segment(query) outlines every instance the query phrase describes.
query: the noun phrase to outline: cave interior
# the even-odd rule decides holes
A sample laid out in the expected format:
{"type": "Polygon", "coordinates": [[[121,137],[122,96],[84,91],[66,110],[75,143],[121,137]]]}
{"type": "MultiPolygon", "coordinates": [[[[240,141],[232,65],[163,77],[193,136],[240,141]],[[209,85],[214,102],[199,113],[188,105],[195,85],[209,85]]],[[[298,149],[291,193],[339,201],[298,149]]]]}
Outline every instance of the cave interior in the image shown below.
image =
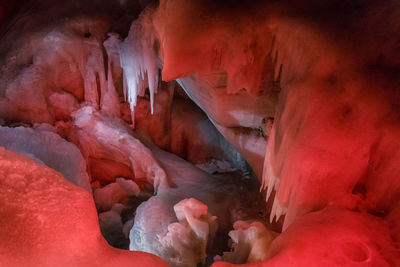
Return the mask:
{"type": "Polygon", "coordinates": [[[227,267],[245,264],[249,267],[328,266],[400,266],[400,5],[398,1],[282,0],[68,0],[0,0],[0,266],[62,266],[227,267]]]}

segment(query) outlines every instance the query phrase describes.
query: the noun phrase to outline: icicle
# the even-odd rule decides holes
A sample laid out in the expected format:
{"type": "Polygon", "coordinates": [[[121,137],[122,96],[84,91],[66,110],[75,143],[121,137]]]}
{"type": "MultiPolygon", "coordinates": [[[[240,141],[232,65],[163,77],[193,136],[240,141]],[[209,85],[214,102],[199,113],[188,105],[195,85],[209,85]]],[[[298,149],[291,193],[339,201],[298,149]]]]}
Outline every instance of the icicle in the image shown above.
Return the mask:
{"type": "Polygon", "coordinates": [[[271,157],[270,153],[270,149],[267,148],[266,155],[264,161],[264,165],[261,190],[262,189],[267,189],[266,200],[267,200],[267,202],[271,195],[273,190],[279,182],[279,178],[274,175],[270,161],[271,157]]]}
{"type": "Polygon", "coordinates": [[[277,222],[281,216],[283,211],[283,209],[281,205],[280,206],[278,199],[277,201],[277,205],[275,215],[275,221],[277,222]]]}
{"type": "Polygon", "coordinates": [[[153,35],[154,30],[151,21],[150,14],[145,12],[140,18],[132,23],[128,36],[120,46],[120,62],[123,69],[126,83],[126,91],[124,90],[125,96],[130,104],[131,110],[136,106],[137,96],[141,95],[144,90],[147,86],[149,87],[151,107],[151,112],[153,115],[154,95],[157,91],[159,80],[158,74],[159,72],[157,65],[157,55],[153,48],[155,39],[153,35]]]}
{"type": "Polygon", "coordinates": [[[120,41],[118,35],[113,33],[109,33],[109,38],[102,44],[106,50],[107,54],[107,87],[106,85],[107,91],[102,94],[101,109],[105,111],[112,116],[119,116],[120,112],[120,108],[118,96],[115,87],[112,72],[112,62],[119,61],[119,48],[120,41]]]}
{"type": "MultiPolygon", "coordinates": [[[[271,161],[272,157],[271,152],[274,145],[274,127],[271,133],[271,137],[268,143],[269,144],[267,148],[265,157],[264,161],[264,165],[261,189],[267,189],[266,200],[267,202],[270,197],[274,189],[277,191],[280,180],[275,174],[274,176],[273,167],[271,161]]],[[[274,199],[273,204],[270,215],[270,222],[272,223],[275,217],[277,222],[281,216],[285,215],[287,211],[286,207],[281,205],[278,199],[278,192],[274,199]]]]}
{"type": "Polygon", "coordinates": [[[284,207],[282,207],[279,203],[278,201],[277,206],[276,213],[275,217],[276,215],[276,221],[278,221],[284,212],[284,207]]]}
{"type": "Polygon", "coordinates": [[[124,100],[127,101],[127,88],[126,75],[124,70],[122,74],[123,78],[122,76],[123,80],[123,86],[124,100]]]}
{"type": "Polygon", "coordinates": [[[274,219],[275,216],[278,203],[277,197],[276,199],[275,197],[273,204],[270,214],[270,223],[272,223],[274,219]]]}
{"type": "Polygon", "coordinates": [[[287,207],[281,205],[278,199],[275,196],[272,208],[270,215],[270,223],[272,223],[275,217],[275,220],[276,222],[279,221],[280,218],[287,213],[287,207]]]}

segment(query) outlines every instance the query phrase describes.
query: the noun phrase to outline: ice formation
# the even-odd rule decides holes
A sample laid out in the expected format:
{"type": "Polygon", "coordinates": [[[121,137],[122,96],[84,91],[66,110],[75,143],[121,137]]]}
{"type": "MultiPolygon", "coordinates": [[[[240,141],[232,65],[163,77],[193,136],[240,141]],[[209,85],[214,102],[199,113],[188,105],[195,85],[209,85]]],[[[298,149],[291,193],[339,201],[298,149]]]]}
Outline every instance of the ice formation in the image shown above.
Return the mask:
{"type": "Polygon", "coordinates": [[[41,163],[59,172],[71,182],[91,192],[91,189],[88,176],[86,170],[86,165],[81,153],[75,145],[62,139],[60,136],[53,132],[43,130],[20,127],[14,128],[4,127],[0,127],[0,146],[4,147],[9,150],[15,151],[28,156],[41,163]]]}
{"type": "Polygon", "coordinates": [[[154,186],[156,191],[161,186],[167,186],[167,178],[163,170],[158,164],[151,151],[130,133],[130,131],[120,120],[107,116],[95,111],[91,106],[86,106],[74,113],[74,123],[78,129],[77,133],[80,145],[86,158],[93,157],[108,158],[106,157],[115,158],[117,155],[121,161],[127,162],[132,170],[134,179],[144,179],[154,186]]]}
{"type": "MultiPolygon", "coordinates": [[[[398,144],[390,140],[400,134],[398,124],[389,118],[400,96],[397,91],[381,91],[386,85],[386,81],[365,77],[358,70],[358,63],[350,62],[346,63],[346,74],[337,75],[333,82],[330,76],[339,68],[345,68],[335,62],[330,62],[328,69],[321,69],[320,65],[325,64],[325,57],[316,57],[313,67],[309,69],[308,79],[302,79],[287,86],[281,96],[283,103],[278,109],[276,120],[277,125],[273,130],[268,145],[265,161],[264,184],[268,189],[267,198],[274,188],[276,193],[270,219],[286,214],[284,229],[297,218],[311,211],[320,209],[330,203],[340,203],[351,208],[365,204],[363,208],[370,212],[386,212],[395,200],[400,186],[395,181],[397,174],[397,152],[392,151],[398,144]],[[392,155],[382,164],[376,153],[386,158],[387,152],[392,155]],[[383,127],[376,127],[379,123],[383,127]],[[348,163],[352,162],[350,169],[348,163]]],[[[332,54],[342,52],[333,50],[332,54]]]]}
{"type": "Polygon", "coordinates": [[[184,93],[175,82],[165,83],[163,82],[159,88],[154,103],[154,111],[152,115],[150,112],[150,102],[148,98],[138,98],[138,102],[135,108],[135,132],[139,135],[146,138],[162,149],[179,156],[192,163],[204,163],[213,159],[222,159],[228,161],[234,165],[240,164],[243,159],[232,146],[219,132],[210,121],[206,115],[198,108],[185,96],[178,95],[184,93]]]}
{"type": "MultiPolygon", "coordinates": [[[[188,198],[193,198],[205,204],[210,214],[218,214],[218,230],[216,234],[216,239],[225,240],[224,243],[227,243],[226,235],[231,228],[233,221],[259,218],[259,211],[264,211],[265,204],[257,193],[258,187],[254,180],[243,177],[234,177],[232,173],[214,176],[202,171],[191,164],[185,161],[180,158],[155,148],[153,148],[153,153],[162,165],[170,180],[171,188],[159,188],[156,196],[152,197],[137,208],[134,223],[130,233],[130,249],[148,252],[158,255],[169,261],[171,255],[165,250],[160,238],[167,235],[169,224],[176,222],[176,215],[173,207],[179,202],[188,198]],[[218,199],[217,203],[212,200],[218,199]]],[[[210,251],[206,256],[215,256],[217,247],[210,246],[210,251]]]]}
{"type": "Polygon", "coordinates": [[[0,111],[3,117],[10,121],[19,120],[30,122],[51,122],[55,119],[62,119],[68,117],[73,109],[78,107],[72,98],[86,101],[97,107],[103,107],[107,111],[117,108],[119,102],[115,98],[115,93],[108,87],[105,70],[102,44],[98,41],[104,34],[104,22],[98,19],[76,18],[64,21],[62,26],[53,26],[40,31],[35,31],[29,37],[27,32],[22,33],[22,38],[28,38],[32,42],[24,43],[8,51],[6,64],[3,69],[4,73],[1,78],[2,90],[1,106],[0,111]],[[86,38],[84,37],[86,30],[90,35],[86,38]],[[53,105],[47,106],[47,100],[53,105]],[[53,116],[59,113],[64,116],[53,116]],[[35,93],[30,89],[35,87],[35,93]],[[69,114],[63,114],[66,110],[69,114]],[[19,71],[22,65],[23,69],[19,71]]]}
{"type": "MultiPolygon", "coordinates": [[[[399,265],[396,248],[392,244],[391,235],[386,223],[384,220],[372,215],[342,209],[335,207],[329,207],[320,211],[309,213],[294,223],[285,231],[275,239],[270,248],[263,263],[256,263],[245,265],[250,267],[263,266],[341,266],[345,265],[350,266],[395,266],[399,265]]],[[[219,262],[214,264],[213,267],[221,267],[234,266],[230,264],[219,262]]]]}
{"type": "Polygon", "coordinates": [[[168,225],[168,231],[165,236],[159,237],[164,253],[163,258],[169,259],[172,266],[188,266],[197,266],[197,264],[204,264],[206,260],[206,251],[207,245],[212,243],[212,240],[218,227],[216,221],[217,217],[209,215],[207,212],[207,206],[195,199],[191,198],[192,199],[185,199],[174,205],[174,209],[178,222],[172,223],[168,225]]]}
{"type": "Polygon", "coordinates": [[[149,10],[142,13],[138,20],[134,21],[131,26],[128,36],[120,46],[120,60],[124,73],[123,82],[124,80],[124,94],[130,104],[131,110],[134,110],[137,100],[137,96],[143,96],[147,85],[150,93],[151,111],[153,114],[154,95],[157,91],[159,83],[159,65],[157,61],[158,57],[155,45],[156,40],[154,34],[150,11],[149,10]]]}
{"type": "Polygon", "coordinates": [[[106,244],[105,240],[101,237],[97,220],[97,213],[90,193],[72,184],[57,172],[22,155],[0,147],[0,225],[0,261],[3,266],[95,266],[130,266],[134,264],[140,266],[150,266],[159,267],[168,265],[160,259],[152,255],[140,252],[130,252],[115,249],[106,244]]]}
{"type": "Polygon", "coordinates": [[[232,242],[232,252],[224,252],[222,256],[216,256],[215,259],[232,263],[238,264],[259,262],[264,260],[270,248],[272,242],[277,233],[274,233],[267,229],[264,224],[256,221],[256,222],[249,223],[244,221],[236,221],[233,226],[235,229],[229,232],[229,236],[232,242]]]}

